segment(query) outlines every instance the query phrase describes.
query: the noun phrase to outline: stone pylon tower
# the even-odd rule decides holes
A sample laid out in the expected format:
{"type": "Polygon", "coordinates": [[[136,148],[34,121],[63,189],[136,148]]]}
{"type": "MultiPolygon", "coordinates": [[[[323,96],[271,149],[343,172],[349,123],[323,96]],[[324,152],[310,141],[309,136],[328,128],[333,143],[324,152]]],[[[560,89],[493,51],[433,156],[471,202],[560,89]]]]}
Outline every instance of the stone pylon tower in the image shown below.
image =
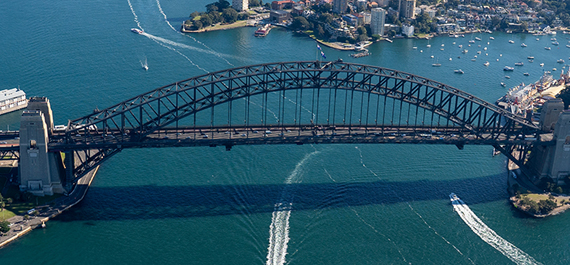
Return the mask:
{"type": "Polygon", "coordinates": [[[49,153],[48,150],[49,137],[53,127],[51,107],[47,98],[31,98],[28,106],[28,110],[24,111],[21,118],[20,131],[20,161],[19,166],[20,186],[20,190],[24,191],[28,191],[37,196],[51,195],[64,192],[60,179],[60,172],[62,169],[62,163],[60,153],[49,153]]]}

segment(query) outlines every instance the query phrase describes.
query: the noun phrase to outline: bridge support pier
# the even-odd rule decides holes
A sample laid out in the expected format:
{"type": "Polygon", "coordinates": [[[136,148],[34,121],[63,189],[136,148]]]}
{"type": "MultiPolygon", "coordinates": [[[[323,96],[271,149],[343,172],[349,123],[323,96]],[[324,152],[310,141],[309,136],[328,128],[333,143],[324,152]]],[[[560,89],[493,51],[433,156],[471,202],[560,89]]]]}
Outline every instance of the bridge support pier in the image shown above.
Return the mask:
{"type": "Polygon", "coordinates": [[[37,196],[51,195],[65,192],[60,180],[60,173],[63,168],[61,157],[58,153],[48,153],[49,135],[53,126],[52,120],[51,109],[47,98],[32,98],[29,103],[28,110],[24,111],[21,117],[20,134],[20,152],[19,175],[20,190],[24,191],[28,191],[37,196]]]}
{"type": "Polygon", "coordinates": [[[570,175],[570,110],[568,110],[560,113],[554,127],[553,140],[555,141],[555,145],[551,146],[534,146],[531,152],[531,156],[528,163],[529,167],[531,167],[537,175],[535,177],[541,179],[547,177],[549,178],[559,185],[564,184],[564,180],[570,175]]]}

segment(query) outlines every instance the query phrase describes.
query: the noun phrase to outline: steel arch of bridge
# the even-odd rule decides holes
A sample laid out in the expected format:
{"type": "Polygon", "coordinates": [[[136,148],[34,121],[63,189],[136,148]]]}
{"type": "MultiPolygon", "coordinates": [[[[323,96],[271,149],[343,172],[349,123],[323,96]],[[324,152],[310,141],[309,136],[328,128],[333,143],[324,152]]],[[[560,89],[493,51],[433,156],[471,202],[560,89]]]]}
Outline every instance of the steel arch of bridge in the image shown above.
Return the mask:
{"type": "Polygon", "coordinates": [[[229,148],[235,144],[340,143],[387,143],[391,142],[465,144],[488,144],[503,150],[507,156],[522,165],[525,159],[510,156],[512,146],[531,145],[524,137],[538,133],[538,128],[529,121],[463,91],[435,81],[404,72],[373,66],[343,62],[339,60],[332,62],[307,61],[303,62],[282,62],[239,67],[206,74],[170,84],[69,122],[66,132],[53,132],[49,150],[75,152],[81,161],[68,162],[73,168],[73,177],[78,178],[124,148],[139,147],[224,145],[229,148]],[[250,117],[260,115],[259,121],[250,117]],[[276,122],[269,121],[272,115],[276,122]]]}

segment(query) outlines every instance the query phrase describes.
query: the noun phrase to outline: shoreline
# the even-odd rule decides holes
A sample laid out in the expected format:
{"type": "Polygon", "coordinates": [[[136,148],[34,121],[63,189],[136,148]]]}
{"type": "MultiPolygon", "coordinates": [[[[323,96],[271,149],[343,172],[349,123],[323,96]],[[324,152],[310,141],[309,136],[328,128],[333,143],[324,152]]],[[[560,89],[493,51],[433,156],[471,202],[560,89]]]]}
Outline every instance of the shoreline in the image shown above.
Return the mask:
{"type": "Polygon", "coordinates": [[[19,215],[7,219],[11,224],[11,230],[5,234],[7,235],[0,236],[0,249],[12,242],[28,233],[34,229],[45,227],[46,222],[81,202],[84,198],[99,168],[99,166],[78,181],[72,192],[67,196],[58,198],[48,204],[37,206],[38,211],[42,211],[38,216],[32,217],[28,220],[24,220],[23,216],[19,215]],[[55,204],[54,206],[50,206],[51,203],[55,204]],[[18,225],[20,229],[17,232],[18,225]]]}

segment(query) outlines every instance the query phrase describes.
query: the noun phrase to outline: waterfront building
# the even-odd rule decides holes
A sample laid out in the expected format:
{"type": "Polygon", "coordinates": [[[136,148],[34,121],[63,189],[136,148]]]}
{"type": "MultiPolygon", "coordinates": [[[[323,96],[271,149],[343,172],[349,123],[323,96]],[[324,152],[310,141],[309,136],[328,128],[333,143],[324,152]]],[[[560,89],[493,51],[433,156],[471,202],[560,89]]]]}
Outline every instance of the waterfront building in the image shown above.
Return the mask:
{"type": "Polygon", "coordinates": [[[385,10],[381,8],[375,8],[371,10],[371,18],[370,22],[371,32],[372,30],[371,35],[378,35],[383,36],[384,34],[384,26],[386,14],[385,10]]]}
{"type": "Polygon", "coordinates": [[[0,91],[0,115],[25,108],[27,105],[28,101],[27,101],[25,92],[17,88],[9,89],[0,91]]]}
{"type": "Polygon", "coordinates": [[[271,10],[270,15],[270,20],[271,22],[280,23],[287,23],[287,22],[290,18],[290,13],[282,10],[271,10]]]}
{"type": "Polygon", "coordinates": [[[414,33],[414,26],[409,24],[405,24],[403,25],[402,26],[402,35],[405,35],[407,37],[413,37],[414,33]]]}
{"type": "Polygon", "coordinates": [[[346,13],[346,11],[348,7],[348,0],[333,0],[333,12],[336,13],[341,14],[346,13]]]}
{"type": "Polygon", "coordinates": [[[400,0],[399,9],[400,7],[400,17],[405,18],[411,18],[411,19],[415,18],[415,12],[416,0],[400,0]]]}
{"type": "Polygon", "coordinates": [[[233,8],[239,12],[248,10],[248,0],[232,0],[232,8],[233,8]]]}

